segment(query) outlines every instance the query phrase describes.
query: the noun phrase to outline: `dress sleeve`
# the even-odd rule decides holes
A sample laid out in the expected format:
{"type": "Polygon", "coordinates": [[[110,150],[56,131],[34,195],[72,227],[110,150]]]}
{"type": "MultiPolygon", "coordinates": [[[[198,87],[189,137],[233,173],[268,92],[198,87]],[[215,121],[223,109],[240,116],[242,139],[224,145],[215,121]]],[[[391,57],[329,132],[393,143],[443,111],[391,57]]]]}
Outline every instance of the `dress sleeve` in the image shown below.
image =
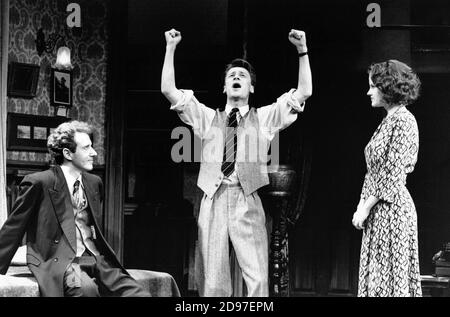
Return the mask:
{"type": "Polygon", "coordinates": [[[192,127],[193,131],[198,137],[203,138],[206,133],[210,128],[216,112],[212,109],[199,102],[194,95],[192,90],[181,90],[183,94],[181,99],[175,104],[171,105],[170,109],[176,111],[180,119],[186,124],[192,127]]]}
{"type": "Polygon", "coordinates": [[[417,135],[417,127],[412,120],[405,118],[398,118],[393,123],[391,134],[385,136],[388,138],[387,147],[383,157],[381,158],[378,173],[374,174],[373,186],[368,186],[369,194],[374,196],[382,200],[392,203],[394,198],[398,193],[400,189],[406,182],[407,173],[411,171],[416,161],[417,157],[418,144],[417,135]]]}
{"type": "Polygon", "coordinates": [[[367,199],[367,193],[370,192],[369,189],[371,184],[370,183],[370,176],[368,172],[366,172],[364,179],[360,196],[360,200],[363,199],[367,199]]]}
{"type": "Polygon", "coordinates": [[[275,103],[257,109],[258,117],[260,124],[260,128],[263,134],[271,141],[276,133],[286,128],[294,122],[297,118],[297,113],[304,111],[305,101],[301,105],[299,101],[292,96],[296,89],[291,89],[290,91],[279,97],[275,103]]]}

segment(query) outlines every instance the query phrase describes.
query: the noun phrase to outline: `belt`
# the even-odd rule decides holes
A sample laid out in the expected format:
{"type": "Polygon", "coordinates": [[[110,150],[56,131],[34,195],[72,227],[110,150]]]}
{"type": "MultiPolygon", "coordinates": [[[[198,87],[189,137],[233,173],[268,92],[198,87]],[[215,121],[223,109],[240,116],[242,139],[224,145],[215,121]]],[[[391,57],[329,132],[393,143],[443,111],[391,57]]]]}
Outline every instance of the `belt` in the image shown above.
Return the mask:
{"type": "Polygon", "coordinates": [[[235,180],[232,181],[228,179],[224,179],[221,184],[224,186],[229,187],[236,187],[240,188],[242,187],[240,182],[235,180]]]}

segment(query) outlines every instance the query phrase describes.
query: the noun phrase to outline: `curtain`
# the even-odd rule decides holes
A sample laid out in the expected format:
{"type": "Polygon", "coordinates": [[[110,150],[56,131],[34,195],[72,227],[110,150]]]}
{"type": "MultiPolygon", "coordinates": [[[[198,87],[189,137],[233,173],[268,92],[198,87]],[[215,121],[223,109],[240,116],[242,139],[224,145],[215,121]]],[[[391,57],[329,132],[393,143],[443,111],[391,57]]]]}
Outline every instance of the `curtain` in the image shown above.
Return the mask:
{"type": "Polygon", "coordinates": [[[8,65],[7,61],[8,57],[9,27],[9,0],[0,0],[0,56],[0,75],[1,73],[0,82],[0,228],[6,220],[7,214],[6,181],[6,131],[7,109],[6,101],[7,77],[7,69],[8,65]]]}

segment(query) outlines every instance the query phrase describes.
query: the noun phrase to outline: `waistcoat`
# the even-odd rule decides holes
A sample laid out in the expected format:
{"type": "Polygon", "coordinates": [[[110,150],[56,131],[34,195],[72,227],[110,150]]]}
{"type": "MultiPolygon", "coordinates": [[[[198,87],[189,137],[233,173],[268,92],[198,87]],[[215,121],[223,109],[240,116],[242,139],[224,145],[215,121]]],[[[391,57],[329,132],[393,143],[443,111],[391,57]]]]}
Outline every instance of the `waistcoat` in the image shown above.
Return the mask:
{"type": "MultiPolygon", "coordinates": [[[[248,196],[261,187],[269,184],[269,180],[267,170],[267,154],[270,143],[260,132],[259,122],[256,109],[252,107],[248,112],[239,122],[237,129],[237,151],[236,156],[237,176],[245,195],[248,196]]],[[[217,110],[210,129],[202,141],[202,157],[197,185],[208,197],[212,198],[214,194],[220,186],[224,176],[221,170],[222,163],[227,120],[227,115],[225,111],[217,110]]]]}

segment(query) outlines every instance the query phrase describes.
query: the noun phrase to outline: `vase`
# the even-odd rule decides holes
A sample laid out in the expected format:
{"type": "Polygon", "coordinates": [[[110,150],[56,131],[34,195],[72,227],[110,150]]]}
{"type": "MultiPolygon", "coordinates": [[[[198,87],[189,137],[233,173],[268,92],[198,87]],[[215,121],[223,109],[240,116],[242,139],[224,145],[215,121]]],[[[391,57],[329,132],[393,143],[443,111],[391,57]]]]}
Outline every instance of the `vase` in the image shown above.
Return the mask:
{"type": "Polygon", "coordinates": [[[268,173],[270,184],[263,189],[264,194],[272,196],[288,196],[291,194],[294,184],[296,176],[296,171],[291,167],[293,166],[285,164],[287,165],[268,165],[268,173]]]}

